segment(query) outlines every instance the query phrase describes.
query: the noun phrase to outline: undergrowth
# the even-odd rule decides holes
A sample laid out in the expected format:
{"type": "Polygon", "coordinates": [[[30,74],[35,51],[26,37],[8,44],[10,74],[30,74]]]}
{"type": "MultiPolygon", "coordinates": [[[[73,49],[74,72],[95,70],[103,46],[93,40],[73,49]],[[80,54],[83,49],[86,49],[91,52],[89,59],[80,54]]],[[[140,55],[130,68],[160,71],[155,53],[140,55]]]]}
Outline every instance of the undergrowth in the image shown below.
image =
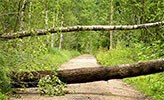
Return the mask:
{"type": "Polygon", "coordinates": [[[134,56],[134,52],[133,48],[124,48],[124,49],[120,47],[116,48],[118,49],[112,49],[108,51],[106,50],[100,50],[98,54],[96,56],[97,59],[100,64],[107,66],[109,66],[121,64],[125,64],[134,62],[137,60],[134,58],[135,54],[134,56]]]}
{"type": "Polygon", "coordinates": [[[29,71],[47,70],[56,71],[57,68],[63,63],[76,56],[80,55],[81,54],[77,51],[65,50],[60,50],[57,48],[47,48],[45,44],[37,37],[33,37],[33,41],[29,41],[28,38],[23,40],[23,42],[21,39],[8,41],[2,42],[4,41],[0,41],[0,83],[0,100],[7,99],[6,93],[7,94],[10,90],[11,92],[10,83],[10,72],[14,71],[15,72],[29,71]]]}
{"type": "Polygon", "coordinates": [[[11,90],[10,85],[10,78],[8,77],[9,69],[5,67],[4,58],[4,56],[2,52],[0,50],[0,100],[6,100],[7,98],[6,93],[11,90]]]}
{"type": "MultiPolygon", "coordinates": [[[[58,67],[57,68],[63,63],[67,61],[76,56],[80,55],[80,53],[76,51],[61,50],[60,50],[57,48],[48,48],[48,53],[44,55],[39,56],[40,59],[42,59],[42,65],[48,63],[52,65],[48,67],[44,67],[46,69],[52,70],[54,67],[58,67]]],[[[42,68],[43,67],[40,68],[41,70],[42,68]]]]}
{"type": "MultiPolygon", "coordinates": [[[[163,52],[164,44],[160,41],[155,41],[149,45],[143,44],[134,44],[136,45],[132,48],[128,47],[130,48],[122,47],[120,46],[114,49],[108,51],[104,50],[100,50],[99,52],[96,56],[99,63],[103,65],[108,66],[116,65],[130,63],[141,61],[145,61],[155,59],[164,58],[164,50],[163,52]]],[[[148,95],[152,97],[156,100],[164,100],[164,72],[162,72],[160,73],[154,74],[142,76],[135,77],[131,78],[127,78],[122,81],[124,81],[130,84],[135,88],[148,95]]]]}
{"type": "MultiPolygon", "coordinates": [[[[124,79],[124,81],[132,85],[137,89],[148,95],[152,97],[156,100],[164,100],[164,72],[162,72],[160,73],[154,74],[143,76],[136,77],[124,79]]],[[[156,41],[150,44],[151,45],[137,44],[136,47],[139,48],[140,52],[139,51],[137,56],[136,54],[136,58],[139,60],[137,61],[142,61],[156,59],[163,59],[164,57],[164,50],[163,52],[164,44],[161,42],[163,41],[156,41]]]]}
{"type": "MultiPolygon", "coordinates": [[[[21,41],[16,41],[15,39],[16,43],[14,45],[13,41],[7,43],[3,45],[2,44],[3,48],[6,57],[5,58],[4,60],[6,65],[4,66],[6,66],[14,71],[27,71],[44,70],[56,70],[60,64],[61,64],[67,61],[71,58],[79,55],[80,53],[76,51],[66,50],[60,50],[57,48],[47,48],[46,45],[41,42],[24,42],[23,47],[21,41]]],[[[38,39],[35,40],[38,41],[38,39]]]]}
{"type": "Polygon", "coordinates": [[[164,72],[155,74],[149,75],[136,77],[123,79],[125,80],[124,81],[132,85],[137,89],[148,95],[152,97],[156,100],[164,100],[164,72]]]}

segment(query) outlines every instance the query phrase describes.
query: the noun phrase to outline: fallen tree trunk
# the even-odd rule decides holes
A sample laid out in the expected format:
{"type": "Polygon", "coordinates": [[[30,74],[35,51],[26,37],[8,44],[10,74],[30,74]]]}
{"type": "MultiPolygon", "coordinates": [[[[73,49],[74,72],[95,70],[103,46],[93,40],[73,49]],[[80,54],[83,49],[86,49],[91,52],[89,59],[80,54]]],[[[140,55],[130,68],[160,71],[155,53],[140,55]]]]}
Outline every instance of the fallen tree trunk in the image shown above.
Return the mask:
{"type": "MultiPolygon", "coordinates": [[[[64,82],[67,83],[80,83],[98,81],[103,80],[116,79],[120,79],[128,77],[132,77],[137,76],[151,74],[164,71],[164,59],[157,59],[159,60],[154,60],[145,62],[141,62],[133,64],[127,64],[115,66],[107,67],[100,67],[82,68],[75,69],[59,70],[57,71],[59,79],[64,82]]],[[[38,80],[47,75],[53,76],[55,74],[51,71],[34,71],[32,72],[27,72],[17,73],[13,73],[12,78],[14,81],[13,86],[15,87],[19,87],[22,85],[28,85],[30,88],[31,86],[33,87],[37,86],[38,80]]]]}
{"type": "Polygon", "coordinates": [[[164,21],[160,21],[162,22],[148,23],[144,24],[132,25],[115,25],[111,26],[101,25],[85,26],[77,26],[63,27],[55,29],[55,28],[45,30],[45,29],[36,30],[30,31],[24,31],[13,33],[2,34],[0,37],[1,39],[6,40],[20,38],[31,36],[44,35],[46,35],[50,33],[65,32],[83,31],[103,31],[118,30],[129,30],[140,29],[149,27],[153,27],[157,26],[164,25],[164,21]]]}

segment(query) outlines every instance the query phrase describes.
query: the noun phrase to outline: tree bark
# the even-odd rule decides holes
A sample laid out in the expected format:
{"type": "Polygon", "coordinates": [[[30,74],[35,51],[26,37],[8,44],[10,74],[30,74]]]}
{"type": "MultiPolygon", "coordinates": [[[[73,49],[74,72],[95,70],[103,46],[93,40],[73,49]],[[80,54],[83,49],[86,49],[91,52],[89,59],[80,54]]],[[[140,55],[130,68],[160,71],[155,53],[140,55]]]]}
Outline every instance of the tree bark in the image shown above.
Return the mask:
{"type": "MultiPolygon", "coordinates": [[[[45,19],[45,28],[47,31],[49,26],[48,25],[49,18],[48,13],[49,8],[48,10],[48,1],[44,1],[45,5],[44,4],[45,9],[44,7],[45,19]]],[[[48,35],[47,34],[46,41],[47,43],[46,44],[48,48],[49,46],[50,41],[49,40],[50,36],[48,35]]]]}
{"type": "MultiPolygon", "coordinates": [[[[63,38],[63,34],[64,33],[60,32],[60,38],[59,45],[59,49],[62,49],[63,38]]],[[[64,21],[63,15],[62,13],[62,18],[61,26],[62,28],[64,22],[63,19],[64,21]]]]}
{"type": "Polygon", "coordinates": [[[20,31],[24,30],[24,17],[25,13],[24,15],[25,11],[25,10],[27,2],[26,0],[20,0],[18,6],[18,13],[15,25],[14,28],[15,26],[14,31],[14,33],[17,29],[17,25],[19,24],[20,25],[19,29],[20,31]]]}
{"type": "MultiPolygon", "coordinates": [[[[145,62],[141,62],[133,64],[127,64],[115,66],[107,67],[100,67],[82,68],[75,69],[59,70],[57,71],[59,79],[64,82],[67,83],[80,83],[98,81],[103,80],[116,79],[120,79],[128,77],[132,77],[137,76],[151,74],[164,71],[164,59],[157,59],[159,60],[154,60],[145,62]]],[[[27,72],[17,73],[13,73],[12,78],[14,81],[13,86],[18,87],[19,87],[23,84],[24,85],[33,86],[37,86],[38,80],[47,75],[53,76],[55,74],[51,71],[34,71],[32,72],[27,72]]]]}
{"type": "MultiPolygon", "coordinates": [[[[113,0],[110,1],[110,7],[111,5],[110,10],[110,25],[114,24],[113,23],[113,0]]],[[[114,48],[113,47],[113,32],[114,31],[110,30],[110,49],[114,48]]]]}
{"type": "Polygon", "coordinates": [[[20,38],[31,36],[38,35],[38,36],[41,35],[47,35],[49,33],[65,32],[83,31],[103,31],[118,30],[127,30],[142,29],[149,27],[152,27],[164,25],[164,21],[160,21],[162,22],[148,23],[144,24],[132,25],[115,25],[111,26],[101,25],[85,26],[77,26],[63,27],[56,29],[54,28],[45,30],[45,29],[36,30],[30,31],[22,31],[14,33],[8,33],[0,35],[0,39],[5,40],[20,38]]]}
{"type": "MultiPolygon", "coordinates": [[[[52,33],[51,40],[51,48],[55,47],[54,46],[54,33],[52,33]]],[[[53,29],[55,26],[55,16],[54,18],[55,14],[53,11],[53,29]]]]}
{"type": "Polygon", "coordinates": [[[59,45],[59,49],[63,49],[62,48],[63,37],[63,33],[60,33],[60,38],[59,45]]]}
{"type": "Polygon", "coordinates": [[[23,0],[23,2],[20,12],[20,29],[21,31],[24,30],[24,20],[25,10],[27,2],[26,0],[23,0]]]}
{"type": "Polygon", "coordinates": [[[28,21],[28,30],[31,30],[31,22],[32,10],[32,1],[28,2],[31,4],[29,4],[29,8],[28,21]]]}

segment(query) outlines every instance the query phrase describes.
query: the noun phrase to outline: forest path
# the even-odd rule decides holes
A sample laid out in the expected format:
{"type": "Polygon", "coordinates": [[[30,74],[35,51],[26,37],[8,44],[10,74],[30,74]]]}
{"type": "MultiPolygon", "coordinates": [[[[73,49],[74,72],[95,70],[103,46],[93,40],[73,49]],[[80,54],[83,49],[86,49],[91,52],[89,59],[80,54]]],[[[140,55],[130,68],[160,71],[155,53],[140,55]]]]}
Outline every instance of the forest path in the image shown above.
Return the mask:
{"type": "MultiPolygon", "coordinates": [[[[25,92],[17,92],[20,93],[20,98],[10,98],[10,100],[149,100],[148,97],[147,97],[138,91],[134,89],[129,85],[120,80],[116,79],[118,80],[113,79],[115,80],[102,81],[90,82],[86,83],[70,84],[67,85],[67,90],[69,90],[70,94],[66,94],[65,96],[40,96],[36,88],[30,89],[25,92]]],[[[85,54],[84,54],[73,59],[68,62],[67,62],[62,65],[61,66],[59,70],[72,69],[76,68],[93,67],[98,67],[100,66],[97,62],[94,56],[93,55],[85,54]]]]}

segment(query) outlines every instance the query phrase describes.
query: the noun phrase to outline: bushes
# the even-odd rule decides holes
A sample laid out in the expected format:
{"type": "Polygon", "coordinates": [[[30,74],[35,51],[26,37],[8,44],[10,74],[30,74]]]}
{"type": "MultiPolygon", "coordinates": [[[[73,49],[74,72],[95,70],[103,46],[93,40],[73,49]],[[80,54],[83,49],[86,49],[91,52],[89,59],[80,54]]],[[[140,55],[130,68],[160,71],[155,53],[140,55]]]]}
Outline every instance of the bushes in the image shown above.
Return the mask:
{"type": "MultiPolygon", "coordinates": [[[[107,51],[100,51],[97,55],[98,62],[99,62],[104,65],[108,66],[122,64],[135,62],[140,61],[150,60],[155,59],[164,58],[164,50],[163,52],[164,44],[160,41],[156,41],[149,44],[135,44],[133,48],[118,47],[115,49],[114,49],[107,51]]],[[[155,98],[155,100],[164,100],[164,72],[159,73],[150,75],[142,76],[131,78],[124,79],[124,81],[130,84],[131,84],[137,89],[141,91],[146,94],[155,98]]]]}
{"type": "Polygon", "coordinates": [[[9,74],[9,69],[6,67],[5,66],[4,59],[3,61],[4,56],[1,52],[0,55],[0,91],[1,93],[5,93],[9,91],[10,90],[10,86],[9,83],[10,85],[10,80],[8,76],[9,74]]]}
{"type": "Polygon", "coordinates": [[[55,70],[57,68],[63,63],[74,57],[79,55],[80,53],[76,51],[61,50],[60,50],[57,48],[48,48],[48,52],[46,54],[39,56],[39,58],[41,62],[42,66],[41,64],[40,68],[37,69],[40,70],[50,70],[54,69],[55,70]]]}
{"type": "Polygon", "coordinates": [[[21,54],[18,51],[16,54],[12,54],[6,53],[6,55],[4,55],[1,51],[0,54],[0,100],[2,100],[6,98],[6,96],[5,94],[11,89],[10,86],[10,78],[8,73],[10,73],[11,69],[17,71],[23,71],[40,70],[55,70],[63,63],[67,61],[73,57],[78,56],[80,53],[76,51],[60,50],[56,48],[47,48],[47,49],[44,53],[40,53],[40,55],[33,55],[26,52],[21,54]]]}
{"type": "Polygon", "coordinates": [[[8,76],[8,73],[10,73],[6,70],[9,70],[3,67],[0,67],[1,71],[0,69],[0,91],[1,93],[5,93],[9,91],[10,89],[10,80],[8,76]]]}
{"type": "Polygon", "coordinates": [[[8,56],[7,56],[5,61],[8,62],[6,65],[7,66],[13,70],[21,71],[44,70],[56,70],[60,64],[61,64],[78,55],[79,55],[79,52],[75,51],[61,50],[60,50],[56,48],[48,48],[48,49],[43,52],[45,53],[41,52],[37,52],[37,50],[35,54],[31,53],[31,54],[27,52],[17,52],[14,54],[8,54],[8,56]]]}
{"type": "Polygon", "coordinates": [[[24,58],[22,58],[26,61],[20,61],[19,63],[23,62],[21,63],[25,65],[27,66],[20,66],[19,69],[28,71],[33,70],[55,70],[63,63],[67,61],[73,57],[77,56],[78,55],[80,54],[76,51],[60,50],[56,48],[48,48],[46,52],[43,54],[41,54],[33,58],[28,58],[30,57],[24,58]]]}
{"type": "Polygon", "coordinates": [[[17,40],[5,41],[6,42],[0,41],[1,46],[0,44],[0,100],[2,100],[6,98],[6,94],[9,90],[10,92],[10,78],[9,73],[12,71],[18,71],[16,72],[22,71],[26,71],[45,70],[55,70],[59,67],[58,66],[72,58],[80,54],[80,53],[76,51],[60,50],[56,48],[46,48],[46,45],[42,42],[44,41],[37,42],[40,40],[38,39],[33,38],[33,41],[29,41],[27,37],[27,42],[26,39],[22,42],[21,40],[17,40]]]}
{"type": "Polygon", "coordinates": [[[155,59],[164,58],[164,50],[163,52],[164,45],[162,41],[158,40],[159,41],[154,41],[148,44],[136,44],[135,47],[139,50],[137,56],[137,60],[142,61],[146,60],[150,60],[155,59]]]}
{"type": "Polygon", "coordinates": [[[160,73],[149,75],[137,77],[124,79],[124,81],[132,85],[137,89],[141,91],[146,94],[155,98],[155,100],[164,100],[164,72],[160,73]]]}
{"type": "Polygon", "coordinates": [[[0,100],[2,100],[6,99],[6,97],[5,93],[6,93],[11,89],[10,86],[10,80],[8,76],[9,70],[8,72],[8,68],[3,65],[5,65],[4,60],[4,56],[0,50],[0,100]]]}
{"type": "Polygon", "coordinates": [[[0,92],[0,100],[6,100],[7,99],[6,95],[0,92]]]}
{"type": "MultiPolygon", "coordinates": [[[[124,81],[129,83],[133,85],[133,86],[146,94],[155,98],[155,100],[164,100],[164,72],[159,73],[150,75],[137,77],[125,79],[124,81]]],[[[164,44],[160,41],[158,40],[153,42],[148,45],[144,44],[137,44],[136,47],[140,50],[137,55],[136,58],[137,56],[138,61],[142,61],[155,59],[164,58],[164,50],[163,52],[164,44]]]]}
{"type": "Polygon", "coordinates": [[[133,49],[131,48],[123,48],[125,49],[121,48],[116,48],[118,49],[113,49],[109,51],[105,51],[104,53],[104,51],[100,51],[97,55],[96,57],[97,57],[98,62],[102,64],[103,65],[109,66],[121,64],[131,63],[135,61],[135,60],[133,56],[133,49]]]}

